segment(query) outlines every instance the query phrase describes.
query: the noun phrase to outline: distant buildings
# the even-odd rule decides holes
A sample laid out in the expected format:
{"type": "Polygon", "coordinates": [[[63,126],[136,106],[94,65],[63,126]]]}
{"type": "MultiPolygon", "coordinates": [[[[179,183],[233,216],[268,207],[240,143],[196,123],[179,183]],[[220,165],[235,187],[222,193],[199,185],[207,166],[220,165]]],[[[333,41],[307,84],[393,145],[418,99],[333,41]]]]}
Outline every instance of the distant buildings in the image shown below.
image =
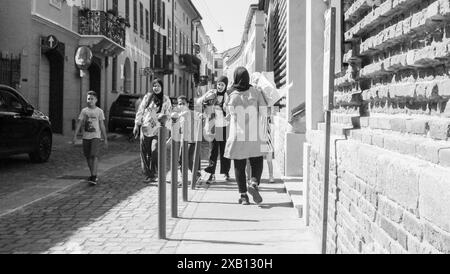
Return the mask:
{"type": "MultiPolygon", "coordinates": [[[[202,17],[190,0],[150,0],[146,1],[132,0],[98,0],[80,1],[82,7],[69,7],[66,1],[60,0],[41,1],[37,0],[4,0],[0,12],[0,83],[16,87],[34,105],[50,117],[55,133],[67,135],[72,134],[79,110],[85,105],[85,95],[88,90],[95,90],[99,95],[99,104],[108,116],[110,106],[120,93],[144,94],[151,89],[150,84],[155,77],[164,78],[166,94],[172,97],[187,95],[191,100],[194,96],[196,88],[200,82],[200,74],[201,60],[197,57],[194,46],[197,41],[197,23],[201,21],[202,17]],[[74,55],[79,46],[89,46],[94,54],[93,63],[81,79],[80,72],[74,62],[74,55]]],[[[213,69],[212,61],[208,60],[208,68],[213,69]]]]}

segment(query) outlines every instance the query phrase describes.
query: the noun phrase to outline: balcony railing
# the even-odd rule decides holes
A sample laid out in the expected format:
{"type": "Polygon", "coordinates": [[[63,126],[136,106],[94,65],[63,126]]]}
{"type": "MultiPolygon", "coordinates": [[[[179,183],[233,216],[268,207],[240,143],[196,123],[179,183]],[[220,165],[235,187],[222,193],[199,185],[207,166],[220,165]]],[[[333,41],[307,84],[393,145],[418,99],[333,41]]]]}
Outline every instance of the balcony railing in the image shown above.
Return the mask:
{"type": "Polygon", "coordinates": [[[117,17],[112,14],[101,11],[93,11],[79,10],[79,33],[82,35],[102,35],[110,39],[124,48],[125,46],[126,23],[124,19],[117,17]]]}

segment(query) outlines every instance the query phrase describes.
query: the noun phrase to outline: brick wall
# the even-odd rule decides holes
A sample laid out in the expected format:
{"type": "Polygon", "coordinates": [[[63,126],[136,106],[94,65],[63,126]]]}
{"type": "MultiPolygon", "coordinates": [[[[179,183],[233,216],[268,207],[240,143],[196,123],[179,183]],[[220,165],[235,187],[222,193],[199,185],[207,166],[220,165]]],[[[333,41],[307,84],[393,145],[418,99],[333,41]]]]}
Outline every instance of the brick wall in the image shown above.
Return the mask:
{"type": "MultiPolygon", "coordinates": [[[[383,1],[349,0],[344,5],[345,35],[343,69],[336,79],[336,109],[334,113],[332,130],[333,134],[331,174],[328,251],[332,253],[450,253],[450,108],[448,104],[450,97],[450,74],[448,68],[450,57],[450,0],[387,0],[383,1]]],[[[317,233],[321,233],[324,156],[324,130],[308,132],[312,147],[308,166],[310,170],[310,213],[312,226],[317,233]]]]}

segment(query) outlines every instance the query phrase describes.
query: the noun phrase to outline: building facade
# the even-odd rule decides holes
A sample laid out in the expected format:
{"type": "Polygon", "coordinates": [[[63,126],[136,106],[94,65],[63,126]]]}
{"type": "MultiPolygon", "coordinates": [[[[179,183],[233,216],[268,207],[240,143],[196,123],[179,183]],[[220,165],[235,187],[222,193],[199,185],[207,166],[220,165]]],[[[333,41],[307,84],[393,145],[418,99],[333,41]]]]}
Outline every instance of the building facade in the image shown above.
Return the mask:
{"type": "Polygon", "coordinates": [[[260,9],[258,4],[250,6],[244,27],[244,31],[240,46],[237,51],[234,51],[232,55],[226,56],[224,72],[229,79],[233,79],[235,69],[241,66],[246,67],[250,74],[250,75],[255,72],[261,72],[266,71],[266,56],[264,46],[265,12],[260,9]]]}
{"type": "Polygon", "coordinates": [[[22,0],[18,1],[2,1],[1,17],[2,27],[0,31],[2,38],[0,42],[0,50],[4,53],[20,55],[20,69],[15,86],[34,105],[50,117],[54,132],[60,134],[71,134],[80,109],[84,106],[85,102],[84,96],[88,90],[95,90],[99,95],[99,105],[103,108],[107,107],[111,96],[111,58],[119,55],[125,50],[126,42],[126,31],[125,22],[115,15],[107,13],[103,1],[98,3],[91,3],[95,9],[81,9],[74,7],[70,7],[64,2],[59,0],[41,1],[31,1],[22,0]],[[81,78],[79,70],[75,66],[74,58],[76,49],[81,45],[91,47],[94,55],[93,62],[90,69],[85,73],[85,77],[81,78]]]}
{"type": "Polygon", "coordinates": [[[274,71],[275,82],[278,88],[288,88],[285,100],[279,103],[280,109],[274,119],[275,145],[275,157],[285,176],[302,176],[303,144],[306,140],[306,122],[303,113],[306,97],[306,74],[311,72],[304,66],[307,57],[306,50],[306,2],[293,0],[261,0],[258,7],[266,13],[265,26],[265,35],[263,43],[265,48],[266,71],[274,71]]]}
{"type": "Polygon", "coordinates": [[[88,90],[95,90],[99,95],[99,105],[108,117],[110,107],[120,94],[144,94],[149,90],[151,81],[157,77],[164,79],[166,94],[172,97],[187,95],[190,99],[194,98],[194,91],[200,80],[200,63],[193,46],[198,37],[195,26],[201,20],[201,16],[190,0],[126,0],[122,1],[112,0],[65,1],[61,0],[35,1],[21,0],[15,1],[7,0],[2,2],[0,33],[3,37],[0,42],[0,49],[2,64],[1,83],[15,87],[39,109],[49,116],[52,122],[54,132],[58,134],[72,134],[79,111],[85,104],[85,96],[88,90]],[[88,71],[82,74],[75,65],[74,56],[79,46],[88,46],[93,52],[93,61],[88,71]]]}
{"type": "Polygon", "coordinates": [[[217,51],[211,39],[207,34],[201,22],[196,25],[196,34],[195,41],[197,57],[201,60],[200,70],[199,93],[204,94],[208,90],[212,89],[214,85],[215,80],[214,71],[214,57],[217,51]]]}
{"type": "Polygon", "coordinates": [[[214,57],[214,73],[215,79],[217,79],[222,76],[224,75],[224,61],[221,53],[216,53],[214,57]]]}
{"type": "Polygon", "coordinates": [[[198,82],[200,63],[199,59],[195,56],[193,44],[194,38],[195,24],[201,21],[202,17],[196,8],[190,0],[180,0],[172,2],[174,3],[173,12],[173,43],[174,71],[170,82],[172,93],[175,97],[182,95],[187,96],[189,100],[194,98],[196,82],[198,82]]]}

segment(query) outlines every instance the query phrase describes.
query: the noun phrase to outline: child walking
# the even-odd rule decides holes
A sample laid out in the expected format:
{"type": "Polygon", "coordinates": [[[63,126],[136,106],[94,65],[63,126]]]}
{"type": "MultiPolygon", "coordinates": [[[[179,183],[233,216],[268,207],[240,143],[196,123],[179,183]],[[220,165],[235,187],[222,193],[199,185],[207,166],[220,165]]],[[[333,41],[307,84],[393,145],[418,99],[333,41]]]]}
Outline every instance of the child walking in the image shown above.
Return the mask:
{"type": "Polygon", "coordinates": [[[99,152],[102,135],[103,135],[106,148],[108,147],[108,143],[105,125],[104,122],[105,120],[104,111],[96,106],[98,99],[96,92],[90,91],[87,95],[87,103],[88,107],[84,108],[80,113],[74,136],[73,140],[73,144],[75,144],[80,130],[82,130],[83,136],[83,152],[90,170],[91,175],[87,181],[93,185],[98,185],[98,174],[99,152]]]}

